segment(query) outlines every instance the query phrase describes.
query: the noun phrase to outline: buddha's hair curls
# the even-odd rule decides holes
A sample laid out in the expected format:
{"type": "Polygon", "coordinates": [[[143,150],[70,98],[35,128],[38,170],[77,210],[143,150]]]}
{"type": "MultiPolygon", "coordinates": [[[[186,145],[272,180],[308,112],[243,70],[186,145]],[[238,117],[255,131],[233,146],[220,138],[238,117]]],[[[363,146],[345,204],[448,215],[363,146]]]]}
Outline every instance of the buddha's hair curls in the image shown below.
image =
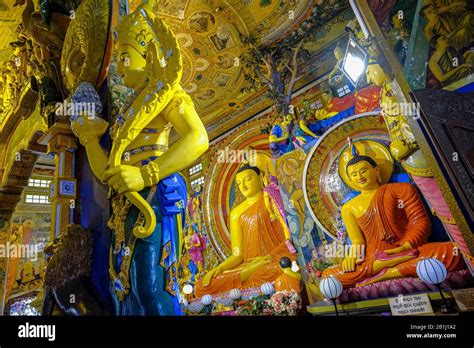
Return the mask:
{"type": "Polygon", "coordinates": [[[373,168],[377,168],[377,164],[371,157],[363,155],[358,155],[358,154],[349,160],[346,166],[346,172],[347,174],[348,167],[362,161],[364,161],[370,164],[373,168]]]}

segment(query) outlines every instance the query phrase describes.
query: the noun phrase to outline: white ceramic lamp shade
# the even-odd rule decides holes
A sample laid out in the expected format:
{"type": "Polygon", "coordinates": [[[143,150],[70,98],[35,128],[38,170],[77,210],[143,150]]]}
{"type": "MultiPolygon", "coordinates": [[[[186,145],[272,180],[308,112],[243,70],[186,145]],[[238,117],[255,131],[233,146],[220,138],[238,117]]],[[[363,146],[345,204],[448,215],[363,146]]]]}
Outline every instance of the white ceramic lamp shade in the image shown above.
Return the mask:
{"type": "Polygon", "coordinates": [[[192,294],[193,290],[193,286],[189,284],[188,284],[184,286],[183,289],[184,294],[188,295],[192,294]]]}
{"type": "Polygon", "coordinates": [[[236,300],[240,298],[241,297],[241,293],[240,289],[235,288],[230,291],[229,295],[231,299],[236,300]]]}
{"type": "Polygon", "coordinates": [[[428,259],[423,259],[418,262],[416,267],[416,271],[418,276],[423,282],[434,285],[442,283],[446,279],[447,275],[447,270],[445,266],[442,262],[435,258],[426,258],[428,259]]]}
{"type": "Polygon", "coordinates": [[[270,295],[274,292],[274,288],[272,283],[267,282],[267,283],[262,284],[260,290],[261,288],[261,292],[266,295],[270,295]]]}
{"type": "Polygon", "coordinates": [[[204,295],[201,300],[202,304],[206,306],[211,304],[212,302],[212,298],[213,300],[212,296],[207,294],[208,295],[204,295]]]}
{"type": "Polygon", "coordinates": [[[336,278],[332,276],[331,277],[323,278],[320,282],[319,288],[321,292],[326,298],[331,299],[335,299],[340,296],[343,290],[343,287],[340,281],[336,278]]]}

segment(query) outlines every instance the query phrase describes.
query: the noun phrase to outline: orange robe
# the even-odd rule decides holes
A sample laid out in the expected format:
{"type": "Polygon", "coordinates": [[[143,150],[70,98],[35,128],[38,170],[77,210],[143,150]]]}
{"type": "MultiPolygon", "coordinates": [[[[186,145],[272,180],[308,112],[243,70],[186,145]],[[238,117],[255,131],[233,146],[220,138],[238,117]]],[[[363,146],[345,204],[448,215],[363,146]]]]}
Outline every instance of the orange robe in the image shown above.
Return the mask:
{"type": "Polygon", "coordinates": [[[444,263],[448,271],[452,271],[462,268],[463,264],[461,256],[454,255],[452,242],[446,242],[426,243],[431,232],[431,222],[418,193],[413,185],[406,183],[393,183],[381,186],[374,196],[365,214],[357,219],[359,227],[365,238],[365,258],[363,262],[357,265],[355,271],[344,273],[340,265],[327,268],[323,273],[323,278],[332,275],[338,278],[344,287],[350,287],[374,275],[372,269],[375,253],[394,248],[407,242],[420,253],[414,258],[394,266],[404,277],[417,277],[416,264],[423,258],[436,258],[444,263]]]}
{"type": "Polygon", "coordinates": [[[206,294],[215,294],[227,292],[235,288],[241,289],[259,286],[266,282],[271,282],[275,280],[283,273],[279,265],[279,259],[282,257],[289,257],[292,261],[296,259],[290,252],[285,243],[284,229],[278,220],[272,222],[265,206],[264,195],[252,205],[240,216],[239,221],[241,227],[242,239],[243,262],[237,269],[226,271],[212,279],[208,286],[204,286],[201,279],[196,282],[195,287],[195,296],[200,297],[206,294]],[[249,260],[256,257],[270,255],[273,260],[255,271],[246,281],[242,282],[240,278],[240,272],[249,260]]]}

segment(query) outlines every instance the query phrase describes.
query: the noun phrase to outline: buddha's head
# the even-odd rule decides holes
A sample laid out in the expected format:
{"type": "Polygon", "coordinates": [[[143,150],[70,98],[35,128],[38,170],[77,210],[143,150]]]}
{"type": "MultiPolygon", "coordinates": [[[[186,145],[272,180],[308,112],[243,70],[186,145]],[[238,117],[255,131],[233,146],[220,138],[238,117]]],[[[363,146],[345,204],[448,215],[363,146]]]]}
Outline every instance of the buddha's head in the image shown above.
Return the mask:
{"type": "Polygon", "coordinates": [[[377,165],[377,164],[371,157],[357,154],[347,163],[346,170],[348,178],[356,189],[361,192],[371,190],[377,189],[380,185],[380,170],[377,165]]]}
{"type": "Polygon", "coordinates": [[[253,197],[254,196],[262,191],[262,183],[260,179],[260,170],[256,167],[246,164],[239,169],[236,175],[236,183],[239,188],[240,192],[247,198],[253,197]]]}
{"type": "Polygon", "coordinates": [[[145,71],[147,52],[147,46],[154,37],[151,27],[146,17],[146,13],[140,9],[123,18],[117,28],[118,37],[116,43],[118,58],[117,72],[123,79],[124,85],[130,88],[135,88],[138,81],[145,75],[145,71]]]}
{"type": "Polygon", "coordinates": [[[382,87],[384,84],[387,78],[385,73],[379,64],[375,61],[370,61],[366,69],[366,75],[367,81],[369,84],[373,84],[377,86],[382,87]]]}

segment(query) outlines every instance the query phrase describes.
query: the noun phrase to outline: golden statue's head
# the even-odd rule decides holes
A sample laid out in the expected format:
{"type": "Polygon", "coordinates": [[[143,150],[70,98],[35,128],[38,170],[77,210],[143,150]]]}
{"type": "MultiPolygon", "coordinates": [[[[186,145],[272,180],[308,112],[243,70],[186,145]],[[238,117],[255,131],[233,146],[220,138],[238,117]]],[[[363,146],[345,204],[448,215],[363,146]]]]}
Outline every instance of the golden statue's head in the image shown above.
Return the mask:
{"type": "Polygon", "coordinates": [[[116,29],[116,47],[118,55],[118,67],[117,71],[123,78],[125,86],[136,89],[146,83],[152,89],[146,93],[164,94],[178,87],[182,74],[182,59],[180,49],[176,38],[164,21],[155,15],[153,4],[146,2],[139,7],[132,13],[122,18],[116,29]]]}
{"type": "Polygon", "coordinates": [[[253,197],[254,196],[262,191],[262,183],[260,177],[260,170],[256,167],[250,166],[248,163],[240,168],[237,172],[236,177],[236,183],[239,188],[240,192],[247,198],[253,197]]]}
{"type": "Polygon", "coordinates": [[[354,187],[360,192],[377,189],[380,185],[380,170],[377,165],[377,164],[371,157],[357,154],[347,163],[346,170],[348,178],[354,187]]]}
{"type": "Polygon", "coordinates": [[[377,86],[382,87],[387,79],[385,72],[383,70],[379,64],[374,60],[370,60],[368,65],[366,69],[366,75],[367,81],[370,85],[371,83],[377,86]]]}
{"type": "Polygon", "coordinates": [[[126,86],[131,88],[135,87],[136,82],[145,74],[146,59],[147,51],[147,46],[155,37],[149,22],[146,17],[148,15],[143,10],[139,9],[124,17],[119,24],[116,31],[118,35],[116,45],[118,56],[118,64],[117,71],[123,79],[126,86]]]}

